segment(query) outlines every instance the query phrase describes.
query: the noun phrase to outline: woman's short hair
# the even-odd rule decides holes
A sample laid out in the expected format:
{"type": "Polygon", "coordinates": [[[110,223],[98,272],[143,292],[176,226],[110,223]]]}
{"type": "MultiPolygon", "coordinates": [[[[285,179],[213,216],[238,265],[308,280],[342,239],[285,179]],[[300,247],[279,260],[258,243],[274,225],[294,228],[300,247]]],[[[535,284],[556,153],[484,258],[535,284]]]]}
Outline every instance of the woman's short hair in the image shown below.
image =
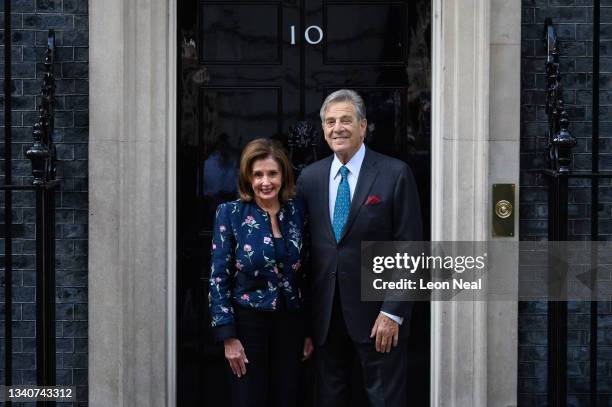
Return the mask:
{"type": "Polygon", "coordinates": [[[279,165],[282,177],[282,182],[279,194],[279,200],[285,202],[293,197],[295,190],[295,180],[292,165],[289,159],[286,151],[279,141],[263,138],[258,138],[248,143],[243,149],[240,160],[240,169],[238,181],[238,190],[241,201],[252,201],[254,198],[254,193],[251,184],[253,163],[257,160],[265,159],[269,157],[273,158],[279,165]]]}

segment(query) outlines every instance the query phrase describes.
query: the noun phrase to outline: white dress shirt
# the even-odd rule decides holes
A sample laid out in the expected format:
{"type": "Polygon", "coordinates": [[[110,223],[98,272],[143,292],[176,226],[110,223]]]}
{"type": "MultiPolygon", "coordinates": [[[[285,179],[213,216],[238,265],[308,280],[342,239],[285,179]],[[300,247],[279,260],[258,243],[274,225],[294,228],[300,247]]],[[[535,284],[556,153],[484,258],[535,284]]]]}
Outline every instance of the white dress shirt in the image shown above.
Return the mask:
{"type": "MultiPolygon", "coordinates": [[[[338,188],[342,178],[339,170],[343,165],[347,167],[349,171],[347,179],[349,185],[351,202],[355,192],[360,171],[365,155],[365,146],[363,142],[359,149],[347,163],[343,164],[335,154],[330,168],[329,181],[329,207],[330,219],[333,223],[333,217],[334,209],[338,188]]],[[[401,325],[403,321],[403,318],[381,311],[382,314],[390,318],[401,325]]]]}

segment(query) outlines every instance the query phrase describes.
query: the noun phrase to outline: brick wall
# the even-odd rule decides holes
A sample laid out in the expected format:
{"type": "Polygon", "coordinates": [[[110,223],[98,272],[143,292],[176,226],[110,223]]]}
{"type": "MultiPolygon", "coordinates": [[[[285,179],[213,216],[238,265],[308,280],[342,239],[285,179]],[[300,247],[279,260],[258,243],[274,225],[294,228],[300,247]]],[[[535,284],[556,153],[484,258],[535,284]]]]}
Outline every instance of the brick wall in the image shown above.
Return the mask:
{"type": "MultiPolygon", "coordinates": [[[[88,0],[12,0],[12,62],[13,184],[26,184],[31,182],[31,165],[24,155],[32,141],[31,128],[36,119],[43,68],[41,63],[47,40],[47,30],[51,28],[56,32],[57,51],[55,69],[57,81],[56,132],[59,177],[62,181],[56,200],[57,289],[56,293],[57,343],[57,384],[77,385],[78,405],[87,405],[87,273],[88,103],[88,0]]],[[[13,199],[14,242],[13,313],[14,383],[35,383],[35,258],[34,231],[35,215],[33,194],[29,192],[16,192],[13,199]]],[[[4,124],[4,98],[2,98],[0,121],[4,124]]],[[[0,155],[4,157],[4,146],[0,145],[0,155]]],[[[0,34],[4,45],[4,25],[0,34]]],[[[0,337],[5,335],[1,326],[0,337]]],[[[2,160],[0,167],[3,172],[4,164],[2,160]]],[[[0,193],[2,204],[5,197],[0,193]]],[[[0,312],[2,318],[4,314],[3,308],[0,312]]]]}
{"type": "MultiPolygon", "coordinates": [[[[547,236],[547,195],[546,180],[538,171],[548,166],[546,145],[547,119],[545,112],[545,67],[546,51],[543,35],[545,17],[551,17],[556,26],[561,45],[560,69],[563,75],[564,98],[571,123],[570,130],[579,142],[573,151],[573,170],[591,170],[592,66],[592,28],[593,0],[522,0],[521,125],[520,240],[545,240],[547,236]]],[[[547,379],[547,304],[541,302],[519,303],[519,406],[545,406],[547,379]]],[[[570,302],[568,306],[568,406],[589,406],[589,336],[590,304],[585,302],[570,302]]],[[[601,0],[600,119],[600,170],[612,170],[612,66],[612,0],[601,0]]],[[[612,403],[612,303],[601,303],[598,314],[599,328],[598,379],[601,405],[612,403]]],[[[590,240],[590,203],[591,185],[589,180],[574,180],[570,183],[569,204],[569,228],[570,240],[590,240]]],[[[604,239],[612,239],[612,188],[609,181],[600,182],[599,230],[604,239]]]]}

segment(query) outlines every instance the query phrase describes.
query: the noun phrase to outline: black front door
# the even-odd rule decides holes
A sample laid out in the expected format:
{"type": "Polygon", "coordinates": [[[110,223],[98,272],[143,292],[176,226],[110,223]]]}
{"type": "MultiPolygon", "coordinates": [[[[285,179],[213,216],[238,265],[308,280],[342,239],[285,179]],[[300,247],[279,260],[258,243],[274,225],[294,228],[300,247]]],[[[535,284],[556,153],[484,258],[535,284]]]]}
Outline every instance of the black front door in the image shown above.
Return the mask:
{"type": "MultiPolygon", "coordinates": [[[[179,3],[178,116],[178,293],[178,406],[207,406],[225,402],[228,397],[223,349],[212,343],[207,301],[211,231],[215,208],[219,203],[236,198],[236,180],[241,149],[250,140],[260,137],[278,138],[290,150],[296,170],[331,153],[320,133],[319,109],[326,95],[337,89],[350,88],[359,91],[366,102],[368,125],[366,144],[377,151],[402,159],[410,165],[419,183],[426,239],[429,230],[430,176],[431,6],[429,1],[297,0],[271,1],[243,0],[185,0],[179,3]]],[[[412,323],[409,388],[414,405],[428,405],[429,382],[429,306],[418,303],[412,323]]],[[[302,405],[308,405],[311,393],[310,366],[305,366],[302,405]]]]}

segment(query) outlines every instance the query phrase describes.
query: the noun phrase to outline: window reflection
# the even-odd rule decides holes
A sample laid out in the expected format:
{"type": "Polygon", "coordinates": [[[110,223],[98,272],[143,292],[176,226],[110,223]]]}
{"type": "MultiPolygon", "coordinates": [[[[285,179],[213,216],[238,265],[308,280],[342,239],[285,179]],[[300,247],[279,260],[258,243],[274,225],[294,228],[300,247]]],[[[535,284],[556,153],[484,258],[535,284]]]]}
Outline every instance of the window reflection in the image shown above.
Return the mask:
{"type": "Polygon", "coordinates": [[[239,166],[239,154],[229,146],[227,133],[222,133],[220,136],[216,145],[212,147],[207,157],[203,160],[198,179],[197,186],[197,196],[202,199],[206,214],[204,218],[212,219],[215,209],[220,203],[235,199],[237,195],[237,188],[236,181],[238,178],[239,166]]]}

